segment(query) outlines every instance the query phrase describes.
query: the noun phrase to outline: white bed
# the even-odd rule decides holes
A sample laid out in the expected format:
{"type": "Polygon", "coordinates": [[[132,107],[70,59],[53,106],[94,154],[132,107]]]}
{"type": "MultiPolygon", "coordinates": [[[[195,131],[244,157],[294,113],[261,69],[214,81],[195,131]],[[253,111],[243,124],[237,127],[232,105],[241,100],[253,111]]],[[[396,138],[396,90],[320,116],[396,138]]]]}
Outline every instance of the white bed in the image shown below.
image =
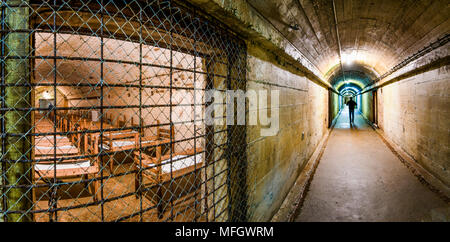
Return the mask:
{"type": "MultiPolygon", "coordinates": [[[[68,169],[85,168],[89,168],[91,165],[89,160],[86,160],[82,162],[72,163],[66,163],[56,164],[56,169],[68,169]]],[[[35,168],[36,171],[49,171],[54,169],[55,165],[53,164],[36,164],[34,168],[35,168]]]]}
{"type": "MultiPolygon", "coordinates": [[[[171,171],[171,166],[172,168],[172,172],[178,170],[192,166],[193,166],[202,162],[202,154],[198,154],[194,156],[180,155],[173,156],[172,159],[168,159],[164,160],[161,161],[161,171],[164,173],[170,173],[171,171]]],[[[152,164],[146,167],[150,168],[157,166],[155,165],[157,164],[152,164]]]]}
{"type": "MultiPolygon", "coordinates": [[[[120,147],[129,146],[133,146],[135,145],[135,141],[127,140],[117,140],[112,142],[113,143],[113,147],[120,147]]],[[[146,143],[155,142],[152,140],[144,140],[140,143],[144,144],[146,143]]],[[[108,144],[104,144],[102,149],[109,150],[110,148],[108,144]]],[[[99,144],[99,148],[101,148],[100,146],[99,144]]]]}

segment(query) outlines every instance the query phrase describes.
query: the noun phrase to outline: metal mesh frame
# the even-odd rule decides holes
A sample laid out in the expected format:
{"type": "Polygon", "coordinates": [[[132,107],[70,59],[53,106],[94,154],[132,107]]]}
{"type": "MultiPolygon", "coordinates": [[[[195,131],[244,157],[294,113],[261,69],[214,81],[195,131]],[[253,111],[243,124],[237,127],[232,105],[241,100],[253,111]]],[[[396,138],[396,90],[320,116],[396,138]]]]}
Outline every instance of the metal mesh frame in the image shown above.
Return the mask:
{"type": "MultiPolygon", "coordinates": [[[[143,1],[34,1],[1,1],[1,95],[2,99],[1,118],[1,220],[6,221],[241,221],[246,219],[246,143],[245,126],[229,125],[207,125],[199,116],[206,108],[205,92],[212,89],[222,91],[246,88],[246,44],[216,20],[183,3],[163,0],[143,1]],[[183,120],[178,117],[177,110],[189,110],[193,118],[183,120]],[[190,103],[181,103],[175,99],[181,97],[190,96],[190,103]]],[[[226,114],[220,115],[216,113],[214,119],[226,120],[226,114]]]]}

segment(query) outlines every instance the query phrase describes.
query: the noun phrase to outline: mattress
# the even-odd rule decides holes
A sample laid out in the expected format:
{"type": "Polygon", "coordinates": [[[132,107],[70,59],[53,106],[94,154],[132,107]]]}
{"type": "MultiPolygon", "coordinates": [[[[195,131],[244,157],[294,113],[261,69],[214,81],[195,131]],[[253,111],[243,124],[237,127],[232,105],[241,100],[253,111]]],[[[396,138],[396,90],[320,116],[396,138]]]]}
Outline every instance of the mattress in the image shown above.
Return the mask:
{"type": "MultiPolygon", "coordinates": [[[[168,159],[161,161],[162,166],[161,167],[162,172],[165,173],[169,173],[171,172],[171,168],[172,166],[172,171],[180,170],[188,167],[193,166],[202,162],[202,154],[198,154],[194,156],[179,155],[173,156],[172,159],[168,159]]],[[[150,167],[148,168],[154,167],[157,165],[153,164],[147,167],[150,167]]]]}
{"type": "MultiPolygon", "coordinates": [[[[56,168],[57,170],[62,169],[68,169],[83,168],[87,168],[91,166],[89,160],[86,160],[86,161],[75,163],[70,163],[56,164],[56,168]]],[[[38,171],[46,171],[53,170],[54,168],[54,164],[35,164],[35,170],[38,171]]]]}
{"type": "MultiPolygon", "coordinates": [[[[112,136],[117,135],[127,134],[132,133],[137,133],[137,131],[132,130],[134,131],[120,132],[116,132],[112,133],[112,136]]],[[[104,135],[107,136],[109,135],[104,135]]]]}
{"type": "MultiPolygon", "coordinates": [[[[116,140],[111,143],[113,143],[113,147],[118,147],[131,146],[135,145],[135,141],[127,140],[116,140]]],[[[103,149],[108,150],[110,149],[109,145],[105,144],[103,145],[103,149]]],[[[141,142],[142,144],[146,143],[153,142],[153,140],[145,140],[141,142]]],[[[101,148],[100,146],[99,144],[99,148],[101,148]]]]}
{"type": "MultiPolygon", "coordinates": [[[[72,145],[66,145],[62,146],[56,146],[57,151],[59,148],[60,150],[67,149],[77,149],[77,147],[72,145]]],[[[53,144],[52,146],[40,146],[38,145],[34,147],[39,150],[53,150],[54,148],[53,144]]]]}
{"type": "Polygon", "coordinates": [[[54,146],[41,146],[37,145],[39,146],[35,146],[35,154],[38,156],[47,155],[51,155],[55,153],[55,151],[57,155],[66,155],[77,154],[79,151],[77,147],[72,145],[56,146],[56,150],[54,148],[54,146]]]}

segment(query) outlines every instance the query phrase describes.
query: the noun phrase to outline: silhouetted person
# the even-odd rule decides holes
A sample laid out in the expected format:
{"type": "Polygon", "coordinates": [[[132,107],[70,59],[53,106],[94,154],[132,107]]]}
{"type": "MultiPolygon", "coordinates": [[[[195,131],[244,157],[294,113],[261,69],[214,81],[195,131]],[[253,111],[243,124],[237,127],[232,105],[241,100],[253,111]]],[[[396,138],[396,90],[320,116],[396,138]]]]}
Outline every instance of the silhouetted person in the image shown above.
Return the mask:
{"type": "Polygon", "coordinates": [[[349,113],[350,123],[353,123],[354,121],[354,110],[357,106],[357,103],[351,99],[353,98],[351,96],[350,99],[347,103],[347,104],[349,108],[349,113]]]}

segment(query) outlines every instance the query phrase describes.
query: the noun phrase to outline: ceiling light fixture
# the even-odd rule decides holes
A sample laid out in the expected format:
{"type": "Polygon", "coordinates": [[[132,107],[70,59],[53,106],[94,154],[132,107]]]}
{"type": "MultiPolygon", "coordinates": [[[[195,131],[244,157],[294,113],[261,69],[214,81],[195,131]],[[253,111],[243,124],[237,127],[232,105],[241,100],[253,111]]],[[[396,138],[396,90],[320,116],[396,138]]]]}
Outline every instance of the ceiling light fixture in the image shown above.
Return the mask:
{"type": "Polygon", "coordinates": [[[43,96],[44,99],[51,99],[51,96],[49,92],[48,91],[44,91],[43,96]]]}

